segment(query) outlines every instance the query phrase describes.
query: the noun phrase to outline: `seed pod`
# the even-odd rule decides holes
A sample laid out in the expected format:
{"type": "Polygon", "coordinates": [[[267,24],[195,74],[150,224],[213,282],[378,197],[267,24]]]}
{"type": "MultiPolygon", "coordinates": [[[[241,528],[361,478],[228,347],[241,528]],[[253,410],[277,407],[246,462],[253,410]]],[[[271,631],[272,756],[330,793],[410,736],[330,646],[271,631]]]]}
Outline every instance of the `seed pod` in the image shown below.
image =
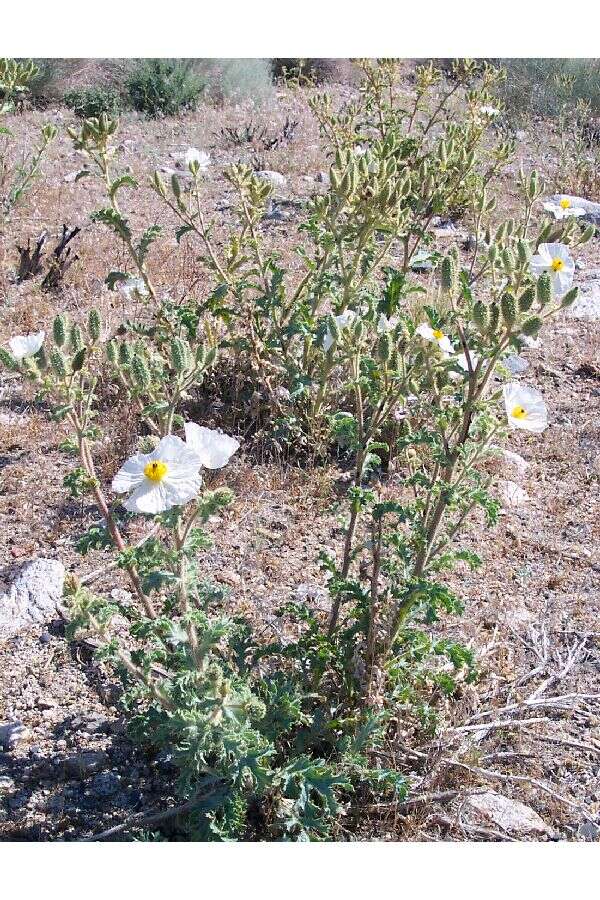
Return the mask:
{"type": "Polygon", "coordinates": [[[473,319],[477,328],[481,334],[486,334],[489,326],[488,307],[480,300],[473,305],[473,319]]]}
{"type": "Polygon", "coordinates": [[[570,289],[564,296],[561,301],[561,308],[565,308],[570,306],[574,303],[578,296],[579,292],[579,288],[575,286],[570,289]]]}
{"type": "Polygon", "coordinates": [[[58,347],[62,347],[64,345],[66,338],[66,321],[64,315],[57,315],[54,320],[53,325],[53,336],[55,343],[58,347]]]}
{"type": "Polygon", "coordinates": [[[534,316],[525,320],[521,327],[521,332],[527,336],[536,337],[543,323],[542,319],[538,316],[534,316]]]}
{"type": "Polygon", "coordinates": [[[180,338],[175,338],[171,341],[170,348],[170,352],[172,365],[176,373],[180,374],[183,373],[187,366],[186,364],[187,360],[186,348],[184,343],[180,338]]]}
{"type": "Polygon", "coordinates": [[[389,362],[392,350],[392,344],[390,332],[386,332],[379,337],[377,349],[378,356],[383,363],[387,363],[389,362]]]}
{"type": "Polygon", "coordinates": [[[117,351],[117,347],[114,341],[112,340],[107,342],[105,349],[107,358],[109,362],[113,365],[117,363],[118,354],[117,351]]]}
{"type": "Polygon", "coordinates": [[[16,371],[19,367],[18,363],[9,351],[2,347],[0,347],[0,363],[6,367],[10,371],[16,371]]]}
{"type": "Polygon", "coordinates": [[[518,307],[520,311],[528,311],[531,307],[535,299],[536,294],[535,290],[533,286],[529,286],[521,295],[518,300],[518,307]]]}
{"type": "Polygon", "coordinates": [[[204,368],[206,361],[206,350],[204,345],[199,345],[196,350],[195,355],[195,361],[196,365],[200,368],[204,368]]]}
{"type": "Polygon", "coordinates": [[[101,330],[101,321],[100,316],[97,310],[94,308],[90,310],[88,318],[88,332],[93,342],[99,342],[101,330]]]}
{"type": "Polygon", "coordinates": [[[74,373],[79,371],[82,369],[85,359],[87,348],[83,347],[75,354],[71,362],[71,371],[74,373]]]}
{"type": "Polygon", "coordinates": [[[59,349],[53,348],[50,355],[50,363],[54,372],[58,377],[63,378],[67,375],[65,358],[59,349]]]}
{"type": "Polygon", "coordinates": [[[517,242],[517,257],[520,265],[524,266],[528,263],[530,255],[529,247],[526,242],[521,239],[517,242]]]}
{"type": "Polygon", "coordinates": [[[543,307],[551,301],[552,297],[552,284],[550,276],[547,272],[543,272],[538,279],[537,284],[537,289],[536,291],[539,304],[543,307]]]}
{"type": "Polygon", "coordinates": [[[139,388],[144,389],[150,385],[151,381],[151,377],[146,362],[141,355],[137,354],[132,358],[131,369],[135,382],[139,388]]]}
{"type": "Polygon", "coordinates": [[[69,342],[71,350],[76,353],[81,350],[84,344],[82,332],[80,327],[75,322],[71,327],[69,337],[69,342]]]}
{"type": "Polygon", "coordinates": [[[502,252],[502,259],[504,267],[507,272],[512,272],[515,267],[515,260],[512,251],[507,248],[502,252]]]}
{"type": "Polygon", "coordinates": [[[119,345],[118,356],[119,364],[123,366],[131,365],[132,360],[132,351],[130,345],[124,342],[119,345]]]}
{"type": "Polygon", "coordinates": [[[455,259],[449,255],[442,259],[440,271],[441,285],[443,291],[447,293],[454,291],[456,284],[456,279],[457,275],[455,259]]]}
{"type": "Polygon", "coordinates": [[[498,328],[500,317],[500,307],[496,302],[492,302],[489,307],[488,335],[493,336],[496,334],[498,328]]]}
{"type": "Polygon", "coordinates": [[[501,299],[501,311],[503,320],[508,329],[511,329],[515,324],[517,317],[517,310],[514,296],[508,293],[504,293],[501,299]]]}

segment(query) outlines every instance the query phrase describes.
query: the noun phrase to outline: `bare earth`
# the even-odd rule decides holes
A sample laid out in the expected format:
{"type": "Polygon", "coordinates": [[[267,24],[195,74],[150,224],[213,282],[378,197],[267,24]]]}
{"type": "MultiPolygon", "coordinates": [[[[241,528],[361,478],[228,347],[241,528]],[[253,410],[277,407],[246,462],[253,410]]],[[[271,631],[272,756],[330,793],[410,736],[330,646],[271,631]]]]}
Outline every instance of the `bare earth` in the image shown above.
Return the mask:
{"type": "MultiPolygon", "coordinates": [[[[600,343],[596,324],[564,316],[542,333],[542,347],[524,352],[530,367],[522,377],[543,391],[550,413],[550,426],[541,436],[512,435],[508,446],[530,463],[524,475],[498,460],[499,477],[516,482],[530,497],[524,507],[506,508],[495,531],[485,531],[474,521],[468,540],[485,559],[483,572],[458,571],[451,580],[468,607],[464,618],[442,622],[443,634],[465,641],[476,650],[482,677],[464,690],[460,702],[442,708],[439,734],[416,751],[390,748],[414,785],[408,804],[372,810],[366,822],[358,818],[361,837],[383,840],[500,840],[523,839],[597,840],[600,835],[600,501],[600,343]],[[543,825],[520,834],[477,811],[476,797],[490,791],[521,801],[540,815],[543,825]]],[[[87,646],[67,643],[61,619],[46,627],[32,628],[0,646],[0,723],[17,719],[27,728],[24,739],[10,752],[0,753],[0,840],[77,840],[174,801],[169,758],[148,756],[128,743],[118,705],[118,688],[87,646]],[[95,753],[74,764],[71,758],[84,750],[95,753]]],[[[48,328],[58,308],[76,316],[97,305],[112,328],[124,317],[123,300],[102,285],[108,271],[126,264],[115,241],[103,228],[89,224],[88,214],[101,204],[103,196],[92,180],[64,181],[82,165],[63,129],[72,120],[68,112],[55,108],[14,118],[11,125],[25,146],[40,123],[54,120],[62,130],[44,165],[45,174],[0,234],[0,343],[12,334],[48,328]],[[58,237],[63,223],[83,227],[74,247],[79,256],[59,294],[42,294],[38,279],[15,285],[16,247],[45,230],[58,237]]],[[[336,507],[341,471],[300,469],[264,462],[255,446],[239,456],[218,480],[228,484],[238,497],[214,535],[215,546],[205,557],[206,574],[229,590],[232,603],[263,620],[265,632],[278,629],[277,606],[296,595],[319,605],[322,579],[316,559],[321,547],[340,547],[340,527],[336,507]]],[[[107,560],[98,551],[82,559],[74,550],[74,539],[95,520],[94,509],[67,498],[61,481],[73,462],[57,449],[67,432],[49,421],[28,384],[0,373],[0,581],[8,581],[14,567],[35,556],[57,558],[79,576],[101,569],[107,560]]],[[[221,173],[226,164],[253,157],[250,149],[227,147],[219,128],[253,120],[275,131],[289,117],[301,121],[290,144],[262,155],[265,167],[287,175],[282,199],[300,202],[322,187],[315,178],[327,165],[303,93],[283,91],[258,113],[244,107],[202,108],[184,118],[153,123],[128,113],[121,124],[119,162],[145,183],[155,167],[174,165],[169,155],[193,146],[210,151],[214,162],[206,184],[206,210],[227,227],[231,192],[221,173]]],[[[174,296],[203,296],[210,287],[191,243],[180,253],[168,233],[150,259],[157,283],[174,296]]],[[[99,471],[109,480],[128,450],[127,423],[114,422],[115,442],[103,448],[99,471]]],[[[265,233],[291,252],[296,242],[293,202],[280,205],[289,219],[265,223],[265,233]]],[[[130,214],[135,228],[162,218],[162,209],[150,189],[142,189],[130,214]]],[[[584,266],[575,278],[581,282],[600,266],[598,238],[576,253],[584,266]]],[[[514,165],[499,190],[502,211],[510,210],[516,194],[514,165]]],[[[102,574],[93,585],[106,591],[124,588],[117,571],[102,574]]],[[[348,96],[352,89],[336,85],[336,94],[348,96]]],[[[532,165],[525,142],[519,156],[532,165]]],[[[107,408],[102,424],[112,421],[107,408]]]]}

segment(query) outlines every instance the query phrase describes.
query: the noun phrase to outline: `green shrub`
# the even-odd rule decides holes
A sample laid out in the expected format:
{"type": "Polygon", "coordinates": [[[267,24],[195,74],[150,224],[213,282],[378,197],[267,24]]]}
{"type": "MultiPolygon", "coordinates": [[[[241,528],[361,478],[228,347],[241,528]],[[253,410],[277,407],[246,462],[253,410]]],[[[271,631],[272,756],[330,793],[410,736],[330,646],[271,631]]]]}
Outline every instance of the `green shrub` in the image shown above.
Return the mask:
{"type": "Polygon", "coordinates": [[[566,97],[575,104],[579,99],[589,103],[592,112],[596,114],[600,113],[600,61],[596,59],[562,59],[534,58],[532,59],[503,59],[499,61],[507,72],[507,79],[499,89],[499,95],[504,102],[509,119],[517,122],[522,121],[532,114],[552,118],[559,118],[566,97]]]}
{"type": "Polygon", "coordinates": [[[121,99],[117,90],[101,87],[95,87],[77,90],[73,90],[65,94],[64,101],[67,106],[74,111],[76,115],[82,118],[97,118],[104,113],[110,116],[120,115],[121,109],[121,99]]]}
{"type": "Polygon", "coordinates": [[[144,59],[138,61],[126,81],[126,89],[131,104],[135,109],[152,117],[174,115],[183,110],[193,108],[205,88],[205,81],[194,69],[194,60],[158,59],[144,59]]]}

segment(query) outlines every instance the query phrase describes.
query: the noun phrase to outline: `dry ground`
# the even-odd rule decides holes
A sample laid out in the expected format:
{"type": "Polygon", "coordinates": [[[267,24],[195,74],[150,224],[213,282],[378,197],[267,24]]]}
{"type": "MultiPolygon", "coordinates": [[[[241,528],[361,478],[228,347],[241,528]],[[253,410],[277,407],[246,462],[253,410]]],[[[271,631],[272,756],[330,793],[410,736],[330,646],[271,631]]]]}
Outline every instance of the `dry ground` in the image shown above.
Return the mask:
{"type": "MultiPolygon", "coordinates": [[[[358,825],[366,838],[393,840],[510,840],[515,836],[473,818],[466,802],[469,795],[490,788],[531,805],[548,825],[546,836],[562,839],[598,839],[600,818],[600,589],[599,513],[600,359],[598,335],[591,324],[564,317],[543,333],[541,349],[528,352],[528,378],[543,391],[550,410],[550,427],[540,437],[512,436],[509,445],[531,464],[522,478],[507,469],[502,476],[519,482],[531,497],[526,507],[505,511],[495,531],[472,530],[469,540],[486,560],[481,573],[458,572],[452,580],[468,606],[465,618],[444,624],[444,633],[467,642],[477,651],[482,678],[453,706],[443,710],[440,736],[416,752],[394,748],[415,786],[409,805],[375,810],[358,825]]],[[[98,832],[138,812],[170,802],[170,760],[147,757],[128,744],[119,711],[117,688],[85,647],[67,644],[61,621],[46,628],[33,628],[0,647],[0,720],[20,719],[30,733],[17,749],[0,756],[0,774],[12,780],[12,787],[0,800],[0,840],[73,840],[98,832]],[[87,777],[71,771],[64,758],[83,750],[96,752],[87,777]]],[[[53,108],[16,117],[11,125],[25,147],[42,121],[54,120],[62,131],[45,164],[46,173],[0,234],[0,343],[12,334],[48,327],[57,308],[76,316],[96,304],[112,327],[123,317],[122,300],[102,287],[106,272],[125,263],[105,229],[89,224],[88,215],[103,200],[92,180],[64,181],[82,163],[63,131],[72,118],[63,110],[53,108]],[[75,246],[79,257],[59,295],[40,293],[38,281],[15,285],[16,247],[45,229],[58,236],[62,223],[83,227],[75,246]]],[[[319,603],[317,553],[324,546],[337,547],[341,539],[335,505],[336,470],[305,471],[264,462],[243,451],[222,476],[238,496],[205,560],[207,574],[230,590],[232,602],[255,610],[268,630],[277,628],[276,607],[301,589],[309,602],[319,603]]],[[[8,578],[11,567],[35,555],[60,558],[68,569],[83,575],[104,566],[98,552],[82,560],[74,551],[73,540],[94,518],[93,509],[65,497],[61,480],[72,463],[57,449],[65,431],[49,422],[27,386],[5,374],[0,376],[0,573],[8,578]]],[[[144,181],[155,167],[172,164],[169,154],[194,146],[211,151],[214,162],[206,187],[206,209],[218,212],[220,227],[230,223],[229,187],[220,174],[225,163],[252,158],[248,149],[227,147],[218,131],[251,118],[275,131],[288,116],[301,122],[289,146],[262,155],[265,166],[287,175],[286,200],[303,200],[320,188],[314,177],[326,167],[316,128],[301,92],[284,91],[266,108],[253,113],[249,107],[203,108],[183,118],[154,123],[128,113],[121,124],[118,162],[144,181]]],[[[157,282],[176,297],[208,289],[190,244],[180,253],[168,237],[151,256],[157,282]]],[[[131,212],[135,228],[163,216],[154,194],[144,189],[131,212]]],[[[290,253],[295,241],[292,204],[290,221],[265,224],[265,233],[290,253]]],[[[127,449],[124,427],[116,444],[106,448],[99,468],[109,478],[127,449]]],[[[597,238],[580,253],[583,278],[600,266],[600,245],[597,238]]],[[[515,166],[500,188],[503,210],[515,202],[515,166]]],[[[106,573],[98,583],[107,591],[122,587],[117,573],[106,573]]],[[[523,141],[518,154],[529,163],[532,155],[523,141]]],[[[339,95],[350,95],[351,87],[336,86],[339,95]]]]}

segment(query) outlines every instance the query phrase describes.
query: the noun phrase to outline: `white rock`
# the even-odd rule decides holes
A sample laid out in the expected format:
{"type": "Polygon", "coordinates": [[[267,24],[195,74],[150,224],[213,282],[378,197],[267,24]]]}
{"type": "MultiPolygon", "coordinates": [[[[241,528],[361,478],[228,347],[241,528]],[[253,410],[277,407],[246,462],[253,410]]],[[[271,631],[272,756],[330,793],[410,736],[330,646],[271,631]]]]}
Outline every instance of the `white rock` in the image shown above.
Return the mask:
{"type": "Polygon", "coordinates": [[[7,751],[12,750],[19,743],[29,737],[29,732],[20,721],[13,721],[0,726],[0,749],[7,751]]]}
{"type": "Polygon", "coordinates": [[[32,624],[38,624],[51,620],[56,614],[58,605],[62,600],[65,571],[63,564],[57,560],[38,558],[25,564],[9,588],[8,593],[0,595],[0,639],[7,639],[32,624]]]}
{"type": "Polygon", "coordinates": [[[479,794],[473,794],[465,803],[475,812],[507,832],[525,835],[551,835],[552,831],[549,827],[533,809],[519,801],[511,799],[492,791],[486,791],[479,794]]]}
{"type": "Polygon", "coordinates": [[[506,507],[524,507],[529,501],[529,496],[521,487],[514,482],[509,480],[500,479],[498,482],[498,488],[501,500],[506,507]]]}
{"type": "Polygon", "coordinates": [[[529,368],[529,362],[518,355],[511,355],[502,360],[502,364],[507,368],[512,375],[516,375],[521,374],[529,368]]]}
{"type": "Polygon", "coordinates": [[[516,471],[519,476],[524,476],[529,466],[529,462],[524,459],[520,454],[503,448],[501,452],[504,462],[508,467],[516,471]]]}
{"type": "Polygon", "coordinates": [[[275,188],[282,188],[286,186],[287,180],[285,176],[275,171],[269,170],[262,170],[255,172],[255,175],[261,179],[270,183],[275,188]]]}
{"type": "Polygon", "coordinates": [[[594,279],[586,284],[582,285],[580,293],[576,300],[567,310],[567,315],[574,318],[595,321],[600,320],[600,279],[594,279]]]}

